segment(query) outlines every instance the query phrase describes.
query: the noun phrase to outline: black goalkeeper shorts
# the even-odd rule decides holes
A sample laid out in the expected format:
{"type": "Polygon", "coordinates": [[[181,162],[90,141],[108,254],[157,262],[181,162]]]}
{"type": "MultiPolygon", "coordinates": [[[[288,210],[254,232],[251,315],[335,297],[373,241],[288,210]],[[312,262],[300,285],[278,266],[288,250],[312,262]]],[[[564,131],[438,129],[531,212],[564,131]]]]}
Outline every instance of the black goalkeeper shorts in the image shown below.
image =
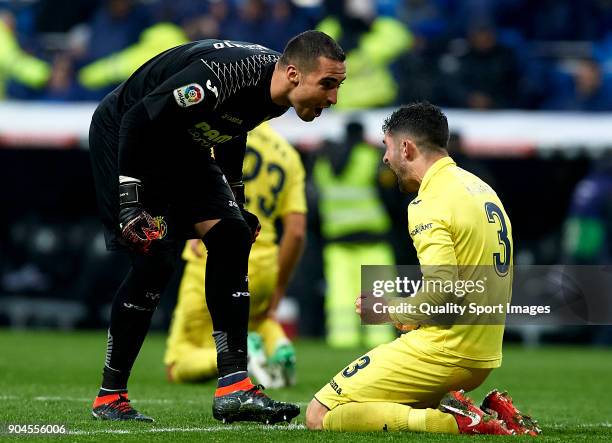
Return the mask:
{"type": "MultiPolygon", "coordinates": [[[[210,154],[189,146],[175,147],[170,158],[163,158],[147,164],[147,171],[141,176],[143,193],[141,197],[146,211],[158,221],[164,240],[182,242],[191,238],[198,238],[194,229],[194,224],[207,220],[230,218],[242,219],[241,213],[236,203],[232,192],[219,166],[211,159],[210,154]]],[[[118,130],[108,124],[108,120],[96,110],[90,127],[89,140],[91,161],[99,210],[105,229],[106,248],[110,250],[123,249],[127,247],[120,236],[118,217],[119,208],[118,199],[118,130]]]]}

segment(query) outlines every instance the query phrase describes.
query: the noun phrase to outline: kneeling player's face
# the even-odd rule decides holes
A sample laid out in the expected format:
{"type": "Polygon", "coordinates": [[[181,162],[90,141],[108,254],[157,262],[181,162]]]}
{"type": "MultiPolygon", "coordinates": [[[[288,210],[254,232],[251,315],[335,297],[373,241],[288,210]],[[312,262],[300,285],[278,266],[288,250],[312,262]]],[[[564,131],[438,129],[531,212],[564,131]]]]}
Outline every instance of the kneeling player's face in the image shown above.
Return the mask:
{"type": "Polygon", "coordinates": [[[397,178],[400,191],[408,193],[409,192],[415,192],[419,186],[418,182],[414,180],[412,169],[410,163],[405,157],[402,144],[399,138],[396,139],[389,134],[385,134],[383,143],[385,144],[386,150],[382,161],[393,171],[397,178]]]}
{"type": "Polygon", "coordinates": [[[317,68],[307,73],[300,73],[298,83],[292,94],[291,103],[299,117],[305,121],[311,121],[322,114],[323,109],[329,107],[337,102],[337,96],[340,85],[346,77],[346,70],[344,62],[337,61],[322,57],[319,57],[319,63],[317,68]]]}

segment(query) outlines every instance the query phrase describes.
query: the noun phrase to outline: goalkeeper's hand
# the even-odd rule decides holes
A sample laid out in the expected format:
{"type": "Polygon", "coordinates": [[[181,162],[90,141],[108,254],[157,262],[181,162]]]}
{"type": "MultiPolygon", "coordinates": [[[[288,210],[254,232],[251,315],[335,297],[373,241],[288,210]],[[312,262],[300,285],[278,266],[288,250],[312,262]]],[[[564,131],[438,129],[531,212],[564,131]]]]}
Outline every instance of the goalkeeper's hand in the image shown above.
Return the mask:
{"type": "Polygon", "coordinates": [[[160,232],[159,227],[151,215],[146,212],[141,204],[142,188],[140,180],[133,178],[120,175],[119,194],[120,205],[119,218],[119,225],[122,237],[129,247],[135,251],[140,253],[147,254],[150,250],[151,242],[160,238],[160,232]]]}
{"type": "Polygon", "coordinates": [[[255,242],[261,230],[261,225],[257,216],[243,208],[240,208],[241,212],[244,219],[251,230],[252,238],[252,242],[255,242]]]}
{"type": "Polygon", "coordinates": [[[244,206],[246,200],[244,183],[241,181],[230,183],[230,187],[236,201],[244,219],[251,230],[252,236],[252,241],[254,243],[261,230],[261,226],[258,217],[254,214],[246,210],[244,206]]]}

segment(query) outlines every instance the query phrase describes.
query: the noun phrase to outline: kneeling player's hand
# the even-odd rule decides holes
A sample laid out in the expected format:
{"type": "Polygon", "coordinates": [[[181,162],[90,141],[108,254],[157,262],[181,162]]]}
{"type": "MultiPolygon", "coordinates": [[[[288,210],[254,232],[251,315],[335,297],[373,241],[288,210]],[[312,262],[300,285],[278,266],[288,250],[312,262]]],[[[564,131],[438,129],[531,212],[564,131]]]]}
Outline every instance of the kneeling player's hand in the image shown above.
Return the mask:
{"type": "Polygon", "coordinates": [[[204,245],[201,239],[192,239],[188,241],[188,242],[190,250],[192,251],[195,256],[199,258],[203,257],[204,253],[204,245]]]}
{"type": "Polygon", "coordinates": [[[408,325],[397,322],[395,323],[394,324],[395,328],[399,330],[399,331],[403,333],[411,331],[416,329],[420,326],[418,325],[408,325]]]}
{"type": "Polygon", "coordinates": [[[151,246],[151,242],[160,238],[161,234],[159,227],[151,215],[146,212],[141,204],[142,188],[140,180],[129,177],[121,176],[119,187],[119,201],[120,205],[119,218],[119,225],[122,237],[129,247],[140,253],[148,253],[151,246]]]}
{"type": "Polygon", "coordinates": [[[241,212],[244,219],[251,230],[252,236],[252,242],[254,242],[259,234],[261,229],[261,225],[257,216],[243,208],[241,208],[241,212]]]}

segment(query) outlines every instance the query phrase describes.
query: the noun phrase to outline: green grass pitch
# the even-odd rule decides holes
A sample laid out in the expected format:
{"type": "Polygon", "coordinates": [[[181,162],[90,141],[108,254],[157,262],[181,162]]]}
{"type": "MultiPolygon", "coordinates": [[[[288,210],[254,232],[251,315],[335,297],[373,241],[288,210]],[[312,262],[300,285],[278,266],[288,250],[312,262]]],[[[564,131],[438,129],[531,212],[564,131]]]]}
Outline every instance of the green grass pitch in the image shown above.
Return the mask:
{"type": "MultiPolygon", "coordinates": [[[[7,424],[64,424],[69,431],[68,435],[47,437],[55,441],[166,441],[214,441],[225,442],[248,441],[302,441],[317,442],[416,441],[420,442],[455,441],[532,441],[531,437],[452,436],[411,433],[350,433],[308,432],[303,425],[303,414],[290,425],[264,426],[256,424],[222,425],[211,417],[211,400],[214,384],[196,385],[172,385],[166,382],[162,359],[165,336],[155,334],[148,337],[134,368],[130,386],[130,395],[136,408],[156,418],[155,424],[97,422],[90,417],[91,402],[97,391],[105,349],[105,333],[10,332],[0,330],[0,433],[0,440],[28,441],[45,437],[25,436],[13,437],[6,434],[7,424]]],[[[546,347],[534,349],[506,346],[503,367],[495,371],[481,388],[471,394],[478,402],[491,387],[507,388],[520,408],[538,418],[545,433],[537,440],[545,442],[612,441],[612,350],[571,347],[546,347]]],[[[290,389],[269,391],[276,399],[299,402],[303,412],[312,395],[338,371],[365,350],[340,351],[328,349],[322,341],[298,341],[298,385],[290,389]]]]}

